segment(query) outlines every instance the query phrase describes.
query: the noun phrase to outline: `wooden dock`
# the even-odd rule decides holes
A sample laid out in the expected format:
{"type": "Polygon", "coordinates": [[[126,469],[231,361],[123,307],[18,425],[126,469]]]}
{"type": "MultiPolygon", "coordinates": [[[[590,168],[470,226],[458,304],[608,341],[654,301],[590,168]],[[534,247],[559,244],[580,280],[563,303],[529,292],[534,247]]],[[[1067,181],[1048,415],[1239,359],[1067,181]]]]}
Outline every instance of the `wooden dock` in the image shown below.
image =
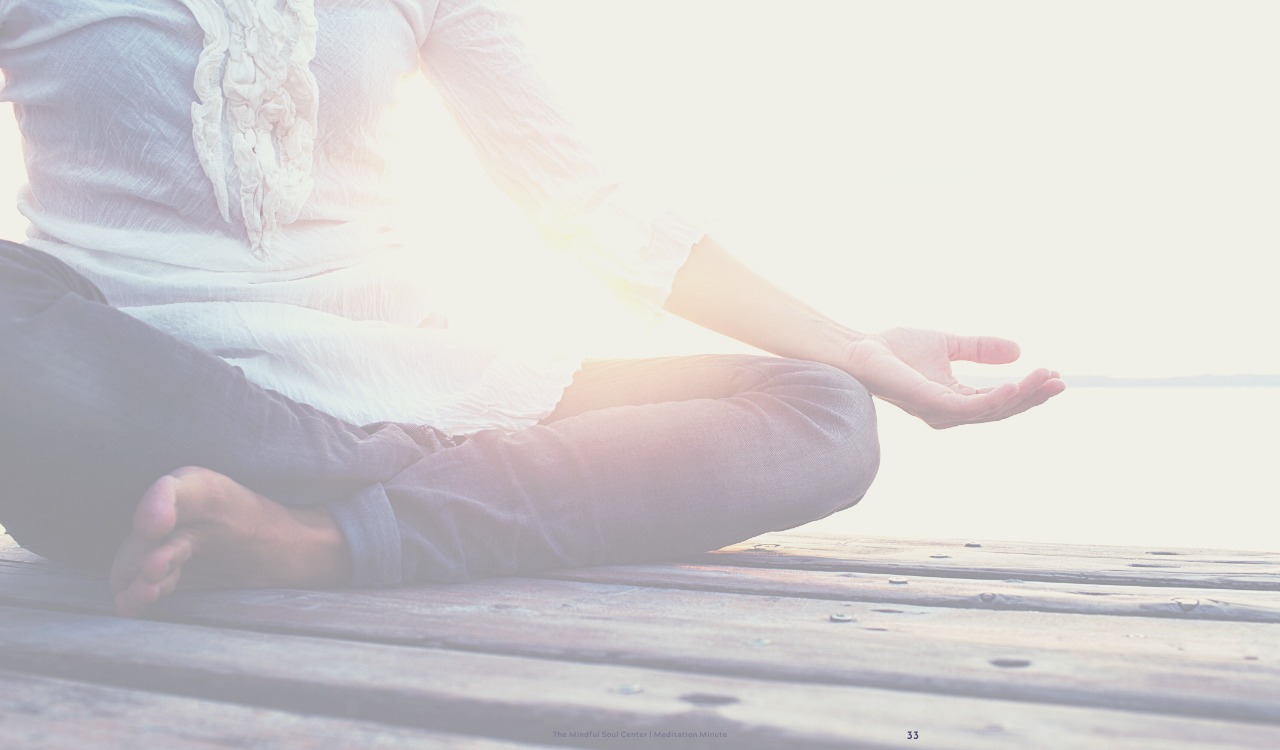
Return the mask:
{"type": "Polygon", "coordinates": [[[12,545],[0,546],[0,748],[148,749],[204,748],[794,748],[1280,748],[1280,553],[821,537],[779,533],[679,564],[591,568],[541,576],[384,591],[265,590],[181,593],[140,621],[111,616],[104,582],[60,571],[12,545]]]}

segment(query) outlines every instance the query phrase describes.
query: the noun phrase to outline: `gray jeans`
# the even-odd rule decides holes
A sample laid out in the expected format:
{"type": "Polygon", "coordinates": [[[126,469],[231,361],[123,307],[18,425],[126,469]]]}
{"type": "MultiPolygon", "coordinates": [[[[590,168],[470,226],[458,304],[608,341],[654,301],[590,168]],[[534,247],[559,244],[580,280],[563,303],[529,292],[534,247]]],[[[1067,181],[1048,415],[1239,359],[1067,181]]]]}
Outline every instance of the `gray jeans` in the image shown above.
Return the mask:
{"type": "Polygon", "coordinates": [[[0,241],[0,523],[24,548],[77,567],[103,570],[127,532],[137,499],[156,478],[185,464],[208,467],[286,505],[327,504],[349,544],[355,586],[389,586],[421,581],[450,581],[558,567],[671,559],[731,544],[767,531],[793,527],[851,506],[865,494],[877,470],[879,454],[872,400],[859,382],[835,368],[808,362],[753,356],[704,356],[590,363],[579,372],[554,412],[540,424],[515,433],[482,432],[458,442],[427,426],[386,423],[357,427],[248,382],[237,368],[112,309],[92,283],[50,255],[0,241]]]}

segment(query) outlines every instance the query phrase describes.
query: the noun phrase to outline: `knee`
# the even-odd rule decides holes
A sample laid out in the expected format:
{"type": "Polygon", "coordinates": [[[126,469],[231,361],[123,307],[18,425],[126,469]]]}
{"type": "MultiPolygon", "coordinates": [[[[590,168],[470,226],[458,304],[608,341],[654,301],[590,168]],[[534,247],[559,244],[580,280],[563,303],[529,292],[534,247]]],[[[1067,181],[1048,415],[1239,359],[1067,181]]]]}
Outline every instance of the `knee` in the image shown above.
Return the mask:
{"type": "Polygon", "coordinates": [[[860,382],[843,371],[836,370],[845,395],[845,401],[841,410],[846,419],[846,425],[841,435],[841,443],[836,451],[843,459],[837,462],[843,470],[844,482],[837,510],[849,507],[859,502],[869,489],[878,472],[881,457],[876,410],[872,396],[860,382]]]}
{"type": "Polygon", "coordinates": [[[880,447],[875,406],[871,394],[856,378],[837,368],[809,362],[802,376],[812,395],[813,409],[810,413],[825,434],[822,448],[812,459],[813,470],[822,479],[817,484],[822,490],[823,497],[817,499],[816,513],[824,516],[855,505],[865,496],[877,474],[880,463],[880,447]]]}
{"type": "Polygon", "coordinates": [[[8,323],[33,316],[69,294],[105,303],[102,293],[88,280],[65,263],[51,255],[19,244],[0,240],[0,322],[8,323]]]}

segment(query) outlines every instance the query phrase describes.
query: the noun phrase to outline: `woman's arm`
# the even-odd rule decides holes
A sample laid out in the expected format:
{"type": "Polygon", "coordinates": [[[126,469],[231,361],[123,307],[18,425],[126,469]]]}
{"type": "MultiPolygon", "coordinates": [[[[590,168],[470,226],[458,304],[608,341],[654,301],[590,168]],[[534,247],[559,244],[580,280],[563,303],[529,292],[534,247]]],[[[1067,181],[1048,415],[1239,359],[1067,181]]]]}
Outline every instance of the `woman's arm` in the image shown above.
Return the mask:
{"type": "Polygon", "coordinates": [[[1064,388],[1056,373],[1038,369],[1018,384],[991,389],[971,389],[957,383],[949,366],[956,358],[996,364],[1015,360],[1018,346],[1002,339],[961,337],[937,332],[898,328],[869,336],[836,323],[757,276],[691,225],[627,198],[626,190],[600,168],[553,101],[509,15],[488,0],[440,0],[422,51],[423,66],[468,136],[493,180],[521,206],[553,246],[579,259],[613,287],[646,305],[665,308],[694,322],[779,355],[828,363],[853,374],[875,394],[938,427],[1001,419],[1043,402],[1064,388]]]}
{"type": "Polygon", "coordinates": [[[577,260],[622,297],[657,312],[661,307],[677,269],[686,261],[690,248],[702,235],[699,228],[647,201],[598,163],[591,150],[561,110],[548,84],[544,81],[511,13],[494,0],[440,0],[421,54],[423,68],[467,137],[491,179],[521,208],[551,248],[577,260]]]}
{"type": "Polygon", "coordinates": [[[837,323],[757,275],[709,237],[700,241],[676,276],[666,309],[695,323],[777,355],[820,362],[838,367],[859,379],[873,394],[894,404],[938,429],[965,424],[1003,419],[1045,402],[1065,388],[1057,373],[1039,368],[1015,384],[979,389],[961,385],[951,372],[950,361],[963,360],[999,365],[1017,360],[1019,348],[1013,341],[991,337],[968,337],[927,330],[897,328],[869,335],[837,323]]]}

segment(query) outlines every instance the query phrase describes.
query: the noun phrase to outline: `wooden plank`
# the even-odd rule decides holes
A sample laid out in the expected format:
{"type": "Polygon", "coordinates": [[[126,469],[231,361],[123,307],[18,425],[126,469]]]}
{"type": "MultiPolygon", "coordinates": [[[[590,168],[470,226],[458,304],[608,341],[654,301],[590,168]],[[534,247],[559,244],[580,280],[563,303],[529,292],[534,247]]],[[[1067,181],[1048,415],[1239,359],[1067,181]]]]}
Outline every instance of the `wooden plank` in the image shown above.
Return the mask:
{"type": "Polygon", "coordinates": [[[535,750],[532,745],[447,734],[417,729],[290,713],[226,703],[0,671],[0,747],[27,750],[51,750],[55,748],[107,750],[133,750],[158,747],[167,750],[203,750],[215,748],[252,748],[266,750],[332,750],[336,748],[439,748],[443,750],[535,750]]]}
{"type": "Polygon", "coordinates": [[[1010,578],[1030,581],[1280,591],[1280,553],[1168,548],[1124,547],[953,540],[902,540],[824,536],[805,534],[768,534],[688,561],[729,565],[1001,580],[1010,578]]]}
{"type": "Polygon", "coordinates": [[[968,549],[984,549],[1004,555],[1024,555],[1058,559],[1069,558],[1115,560],[1148,557],[1171,557],[1180,562],[1182,557],[1225,560],[1235,557],[1254,561],[1239,564],[1262,564],[1276,566],[1280,563],[1280,551],[1141,545],[1108,545],[957,538],[909,538],[874,536],[853,536],[795,530],[770,532],[726,549],[776,543],[810,546],[814,548],[841,546],[891,551],[909,549],[931,552],[935,549],[978,544],[968,549]]]}
{"type": "MultiPolygon", "coordinates": [[[[656,627],[683,627],[691,617],[697,627],[725,630],[810,628],[822,622],[819,632],[825,637],[830,614],[847,615],[868,632],[893,632],[943,643],[956,636],[972,640],[972,631],[993,633],[983,640],[994,647],[1059,647],[1064,640],[1084,658],[1104,650],[1125,654],[1179,654],[1231,664],[1269,661],[1278,654],[1274,626],[1169,622],[1125,617],[1100,621],[1090,617],[1045,618],[1032,611],[1014,612],[956,611],[906,601],[887,607],[873,601],[785,598],[714,594],[702,595],[698,590],[646,592],[647,587],[544,582],[509,579],[387,592],[313,592],[280,590],[181,594],[159,607],[157,616],[237,627],[286,629],[394,641],[419,642],[420,626],[427,623],[443,624],[432,632],[450,638],[453,625],[501,650],[505,639],[533,645],[540,640],[512,632],[519,621],[497,616],[508,609],[550,617],[571,627],[592,628],[616,612],[618,626],[644,630],[657,619],[656,627]],[[311,615],[316,610],[351,613],[357,620],[334,623],[328,617],[311,615]]],[[[0,579],[0,602],[109,614],[109,600],[100,582],[74,578],[11,575],[0,579]]],[[[927,579],[908,578],[905,585],[886,584],[897,590],[927,579]]]]}
{"type": "Polygon", "coordinates": [[[1021,580],[1012,582],[943,577],[905,576],[816,570],[737,567],[724,565],[663,564],[647,565],[605,566],[555,571],[539,576],[550,579],[774,596],[788,596],[897,605],[1108,615],[1166,617],[1194,620],[1219,620],[1280,623],[1280,593],[1214,589],[1051,583],[1021,580]]]}
{"type": "MultiPolygon", "coordinates": [[[[14,539],[6,534],[0,534],[0,560],[21,561],[25,562],[38,561],[44,560],[19,546],[14,539]]],[[[0,525],[0,529],[4,528],[0,525]]]]}
{"type": "MultiPolygon", "coordinates": [[[[908,540],[866,537],[847,538],[835,536],[783,532],[766,535],[688,560],[704,564],[900,575],[1090,584],[1204,588],[1235,590],[1280,591],[1280,553],[1227,550],[1210,550],[956,540],[908,540]]],[[[38,563],[42,560],[0,536],[0,562],[38,563]]]]}
{"type": "Polygon", "coordinates": [[[105,613],[111,612],[112,599],[107,579],[62,571],[50,565],[39,563],[0,561],[0,604],[32,605],[41,607],[105,613]]]}
{"type": "Polygon", "coordinates": [[[16,563],[52,564],[42,558],[16,545],[11,538],[0,536],[0,565],[16,563]]]}
{"type": "MultiPolygon", "coordinates": [[[[1033,612],[989,612],[930,607],[892,608],[872,604],[659,589],[530,579],[496,579],[466,584],[383,591],[259,591],[187,593],[158,606],[156,616],[177,621],[588,662],[608,662],[683,671],[908,690],[1266,722],[1280,722],[1280,633],[1274,625],[1231,622],[1186,622],[1160,618],[1102,617],[1033,612]],[[832,614],[851,621],[834,623],[832,614]]],[[[8,600],[66,605],[82,592],[61,595],[56,577],[9,575],[3,579],[2,594],[8,600]]]]}
{"type": "MultiPolygon", "coordinates": [[[[666,564],[654,565],[605,566],[555,571],[542,576],[556,579],[768,595],[793,596],[889,604],[1135,616],[1251,622],[1280,622],[1280,592],[1232,589],[1152,587],[1116,584],[1043,582],[1037,580],[946,577],[787,568],[782,569],[711,564],[666,564]]],[[[18,547],[0,550],[0,575],[9,569],[29,575],[35,565],[48,574],[62,574],[56,567],[18,547]]],[[[86,600],[98,600],[105,596],[105,584],[85,575],[82,597],[86,600]]],[[[717,563],[742,560],[740,554],[724,555],[718,553],[711,559],[717,563]]]]}
{"type": "Polygon", "coordinates": [[[0,661],[5,667],[212,700],[255,704],[278,710],[511,738],[518,741],[615,748],[623,740],[605,737],[555,739],[555,731],[722,732],[726,737],[684,739],[653,735],[629,743],[644,747],[825,748],[901,748],[908,730],[919,731],[923,747],[974,749],[1104,747],[1114,750],[1188,750],[1205,747],[1270,749],[1280,742],[1280,727],[1134,713],[1108,708],[1085,709],[852,687],[733,678],[604,664],[587,664],[231,630],[157,622],[0,608],[0,661]]]}

